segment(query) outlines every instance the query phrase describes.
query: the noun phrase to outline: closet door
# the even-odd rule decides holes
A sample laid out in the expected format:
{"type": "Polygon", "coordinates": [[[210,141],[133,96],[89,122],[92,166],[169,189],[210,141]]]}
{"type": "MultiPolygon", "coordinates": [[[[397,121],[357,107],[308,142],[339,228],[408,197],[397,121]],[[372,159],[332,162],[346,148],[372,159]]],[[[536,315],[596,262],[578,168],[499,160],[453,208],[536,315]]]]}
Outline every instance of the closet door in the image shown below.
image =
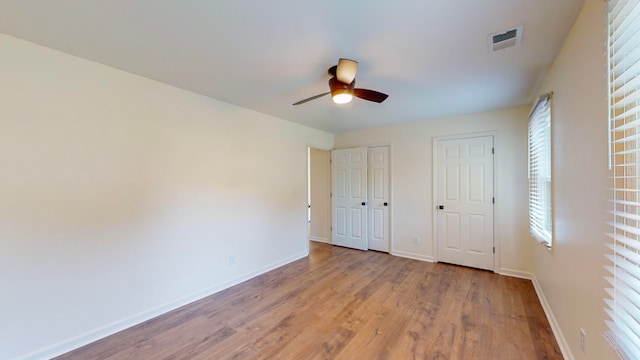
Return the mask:
{"type": "Polygon", "coordinates": [[[375,251],[389,252],[389,146],[368,147],[368,233],[368,248],[375,251]]]}
{"type": "Polygon", "coordinates": [[[368,250],[367,231],[367,147],[338,150],[332,150],[332,157],[332,244],[362,250],[368,250]]]}

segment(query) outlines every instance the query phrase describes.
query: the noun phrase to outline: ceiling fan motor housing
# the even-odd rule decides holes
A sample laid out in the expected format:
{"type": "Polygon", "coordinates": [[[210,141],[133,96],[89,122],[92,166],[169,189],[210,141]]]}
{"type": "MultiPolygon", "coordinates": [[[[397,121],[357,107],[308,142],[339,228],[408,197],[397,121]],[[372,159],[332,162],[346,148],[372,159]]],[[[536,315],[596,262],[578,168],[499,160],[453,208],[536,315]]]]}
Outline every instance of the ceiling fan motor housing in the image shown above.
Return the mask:
{"type": "Polygon", "coordinates": [[[354,91],[355,84],[355,80],[353,80],[350,84],[346,84],[341,82],[334,77],[333,77],[329,79],[329,85],[331,92],[332,97],[337,95],[338,94],[349,94],[353,95],[354,91]]]}

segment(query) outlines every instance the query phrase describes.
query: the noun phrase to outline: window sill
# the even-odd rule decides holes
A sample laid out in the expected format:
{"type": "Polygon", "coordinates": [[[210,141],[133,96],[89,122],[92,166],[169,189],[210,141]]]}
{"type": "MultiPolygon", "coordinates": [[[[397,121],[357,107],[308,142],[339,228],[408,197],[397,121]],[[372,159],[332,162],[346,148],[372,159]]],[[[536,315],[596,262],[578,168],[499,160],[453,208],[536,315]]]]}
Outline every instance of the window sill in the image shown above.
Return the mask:
{"type": "Polygon", "coordinates": [[[541,234],[534,232],[532,235],[538,244],[546,247],[548,251],[552,249],[551,243],[551,240],[544,237],[541,234]]]}

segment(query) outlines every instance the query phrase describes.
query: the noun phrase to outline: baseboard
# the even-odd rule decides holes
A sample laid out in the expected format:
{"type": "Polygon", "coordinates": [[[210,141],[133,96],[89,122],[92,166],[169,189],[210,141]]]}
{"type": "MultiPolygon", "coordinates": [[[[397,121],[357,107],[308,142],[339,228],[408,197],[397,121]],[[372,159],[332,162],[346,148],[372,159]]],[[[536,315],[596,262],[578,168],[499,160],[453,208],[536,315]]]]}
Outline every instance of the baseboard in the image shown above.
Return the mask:
{"type": "MultiPolygon", "coordinates": [[[[177,300],[113,323],[43,349],[24,355],[17,359],[24,360],[49,359],[63,354],[153,318],[223,290],[307,256],[307,253],[300,253],[255,270],[251,272],[177,300]]],[[[502,275],[528,279],[531,279],[535,290],[565,360],[571,360],[575,359],[567,343],[537,279],[533,274],[511,269],[501,269],[497,272],[502,275]]],[[[392,251],[391,255],[428,262],[435,262],[432,257],[418,254],[400,251],[392,251]]],[[[314,239],[309,240],[318,241],[314,239]]]]}
{"type": "Polygon", "coordinates": [[[548,303],[540,285],[534,274],[531,279],[535,290],[547,318],[550,324],[552,330],[560,349],[563,356],[565,360],[574,360],[575,358],[565,338],[553,313],[548,303]]]}
{"type": "Polygon", "coordinates": [[[499,274],[506,276],[519,278],[531,280],[534,276],[533,273],[510,269],[501,268],[495,272],[499,274]]]}
{"type": "Polygon", "coordinates": [[[63,354],[108,336],[116,333],[193,302],[201,299],[238,284],[265,273],[300,259],[309,255],[305,252],[294,255],[234,278],[230,280],[213,286],[193,294],[132,316],[77,336],[46,348],[21,356],[15,360],[32,360],[49,359],[63,354]]]}
{"type": "MultiPolygon", "coordinates": [[[[549,322],[554,335],[565,360],[574,360],[574,357],[551,309],[534,274],[532,273],[516,270],[502,268],[495,272],[501,275],[531,280],[542,307],[549,322]]],[[[432,257],[411,253],[399,251],[393,251],[391,255],[429,262],[436,262],[432,257]]]]}
{"type": "Polygon", "coordinates": [[[329,242],[328,238],[312,236],[309,236],[309,240],[312,241],[324,243],[329,243],[329,242]]]}
{"type": "Polygon", "coordinates": [[[399,251],[395,251],[395,250],[390,252],[391,255],[406,258],[423,261],[430,262],[434,262],[436,261],[432,257],[414,253],[399,251]]]}
{"type": "Polygon", "coordinates": [[[497,271],[500,275],[528,279],[532,281],[536,293],[550,325],[555,338],[565,360],[574,360],[574,357],[551,309],[548,303],[540,285],[535,275],[536,274],[510,269],[506,269],[502,268],[497,271]]]}

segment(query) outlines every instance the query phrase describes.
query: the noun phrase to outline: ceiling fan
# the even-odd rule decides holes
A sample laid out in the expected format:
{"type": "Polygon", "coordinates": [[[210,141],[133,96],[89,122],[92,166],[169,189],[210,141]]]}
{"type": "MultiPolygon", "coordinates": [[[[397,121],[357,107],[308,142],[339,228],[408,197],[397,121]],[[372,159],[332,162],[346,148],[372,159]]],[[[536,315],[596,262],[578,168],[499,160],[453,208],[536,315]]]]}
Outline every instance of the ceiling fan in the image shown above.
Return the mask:
{"type": "Polygon", "coordinates": [[[377,91],[366,89],[355,88],[355,78],[358,62],[348,59],[340,58],[338,64],[328,69],[328,73],[332,76],[329,80],[329,85],[330,91],[301,100],[292,105],[299,105],[326,95],[331,94],[334,103],[343,104],[350,102],[354,96],[366,100],[380,103],[387,99],[388,95],[377,91]]]}

